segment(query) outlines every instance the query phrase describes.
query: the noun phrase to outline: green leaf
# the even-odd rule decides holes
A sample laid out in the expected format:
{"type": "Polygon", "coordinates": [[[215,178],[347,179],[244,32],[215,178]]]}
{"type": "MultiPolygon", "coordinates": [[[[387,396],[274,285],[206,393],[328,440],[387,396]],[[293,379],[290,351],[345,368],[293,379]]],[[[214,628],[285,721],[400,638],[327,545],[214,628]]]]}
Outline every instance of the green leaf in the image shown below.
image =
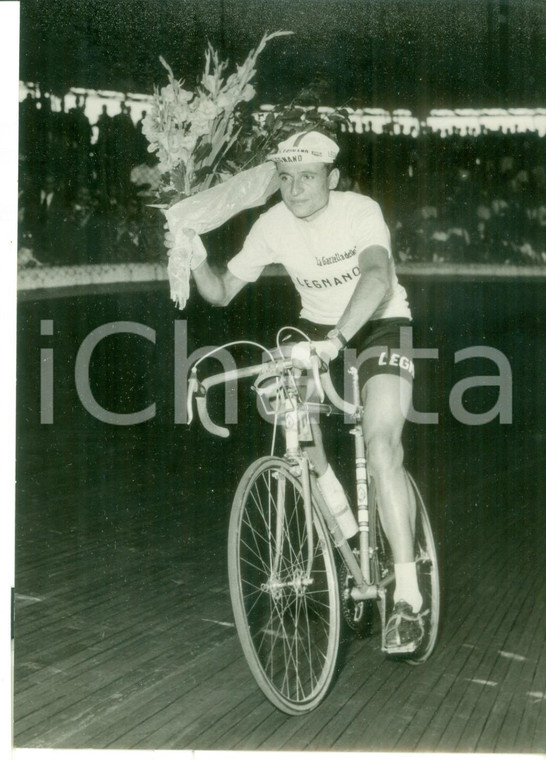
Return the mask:
{"type": "Polygon", "coordinates": [[[170,78],[174,80],[174,75],[172,69],[162,56],[160,54],[159,59],[161,63],[167,71],[170,77],[170,78]]]}
{"type": "Polygon", "coordinates": [[[208,141],[201,137],[194,150],[194,160],[196,164],[198,164],[205,160],[210,154],[212,150],[212,144],[208,141]]]}

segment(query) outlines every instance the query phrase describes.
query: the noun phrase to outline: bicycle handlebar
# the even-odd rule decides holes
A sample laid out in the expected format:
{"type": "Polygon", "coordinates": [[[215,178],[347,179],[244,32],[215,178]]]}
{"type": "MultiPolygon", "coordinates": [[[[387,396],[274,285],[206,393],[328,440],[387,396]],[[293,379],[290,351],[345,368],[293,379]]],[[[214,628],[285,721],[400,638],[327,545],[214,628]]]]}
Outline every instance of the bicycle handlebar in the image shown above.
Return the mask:
{"type": "MultiPolygon", "coordinates": [[[[270,352],[271,360],[244,368],[223,372],[210,376],[200,383],[197,379],[196,368],[193,368],[188,386],[187,411],[188,425],[193,420],[193,399],[195,395],[198,415],[203,426],[208,432],[214,435],[225,438],[229,437],[230,433],[229,428],[220,426],[213,422],[208,411],[206,400],[208,390],[216,385],[236,380],[256,376],[256,384],[260,382],[259,378],[280,378],[285,370],[298,369],[292,360],[284,356],[282,349],[276,349],[270,352]]],[[[310,368],[319,394],[320,402],[326,396],[335,408],[348,415],[355,416],[358,410],[357,406],[346,401],[338,395],[333,385],[328,367],[322,364],[319,357],[315,354],[311,354],[311,366],[310,368]]]]}
{"type": "Polygon", "coordinates": [[[260,374],[263,369],[269,366],[271,362],[240,369],[224,372],[211,376],[200,383],[197,380],[195,369],[193,369],[188,388],[187,411],[188,409],[188,424],[190,424],[193,418],[193,396],[195,395],[198,414],[201,422],[206,430],[212,434],[225,438],[229,436],[230,432],[228,428],[219,426],[213,422],[209,414],[206,402],[206,396],[209,389],[214,386],[219,384],[260,374]]]}

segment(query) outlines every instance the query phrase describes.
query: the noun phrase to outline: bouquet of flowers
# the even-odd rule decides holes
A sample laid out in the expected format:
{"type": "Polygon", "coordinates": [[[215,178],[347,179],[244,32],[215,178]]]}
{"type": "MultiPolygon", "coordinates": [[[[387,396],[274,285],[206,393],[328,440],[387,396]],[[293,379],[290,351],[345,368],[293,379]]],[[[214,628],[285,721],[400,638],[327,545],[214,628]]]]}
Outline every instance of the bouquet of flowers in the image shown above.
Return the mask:
{"type": "Polygon", "coordinates": [[[191,258],[196,247],[195,235],[214,229],[243,209],[262,204],[277,188],[273,164],[263,164],[268,141],[262,138],[259,149],[254,140],[260,129],[256,123],[256,134],[244,135],[243,108],[256,94],[251,82],[255,74],[257,58],[271,39],[293,33],[278,31],[264,35],[258,46],[236,70],[226,77],[227,61],[222,61],[209,43],[206,53],[204,73],[195,92],[184,89],[183,83],[176,80],[170,66],[161,58],[162,63],[168,72],[169,84],[161,89],[155,89],[151,111],[144,120],[143,132],[150,144],[148,150],[157,153],[162,176],[158,197],[160,207],[165,209],[171,232],[175,235],[176,247],[170,251],[168,267],[172,298],[182,309],[188,297],[191,258]]]}

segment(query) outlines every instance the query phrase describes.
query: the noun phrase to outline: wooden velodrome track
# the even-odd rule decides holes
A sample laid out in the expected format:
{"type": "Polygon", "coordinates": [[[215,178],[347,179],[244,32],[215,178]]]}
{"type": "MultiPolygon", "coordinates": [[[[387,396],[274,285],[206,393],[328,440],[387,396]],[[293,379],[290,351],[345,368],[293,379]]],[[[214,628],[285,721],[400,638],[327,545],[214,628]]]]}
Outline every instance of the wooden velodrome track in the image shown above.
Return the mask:
{"type": "MultiPolygon", "coordinates": [[[[309,716],[290,719],[270,706],[252,680],[235,634],[227,587],[226,538],[230,502],[239,476],[254,457],[267,451],[267,431],[241,393],[240,420],[229,440],[212,439],[197,428],[174,423],[173,319],[188,319],[188,350],[238,337],[254,337],[271,344],[275,327],[294,318],[286,281],[272,280],[245,293],[223,314],[194,299],[186,313],[174,312],[164,289],[21,301],[19,315],[18,443],[17,460],[14,742],[16,747],[265,750],[344,750],[502,752],[546,752],[546,522],[544,508],[546,351],[543,333],[545,310],[541,283],[444,282],[414,279],[407,283],[416,319],[416,344],[439,348],[440,358],[423,366],[415,408],[439,412],[439,425],[410,425],[406,442],[407,462],[427,495],[441,552],[443,572],[443,631],[435,655],[422,667],[388,661],[380,654],[378,636],[347,642],[342,670],[327,700],[309,716]],[[455,420],[449,409],[449,391],[460,377],[499,373],[491,360],[454,364],[454,352],[471,345],[493,345],[509,359],[513,378],[513,424],[467,425],[455,420]],[[113,336],[97,347],[90,369],[94,395],[104,407],[124,413],[157,403],[155,418],[141,425],[117,426],[98,421],[83,409],[74,387],[74,361],[81,342],[92,329],[114,320],[133,320],[157,330],[156,346],[136,335],[113,336]],[[39,423],[40,348],[54,348],[54,422],[45,426],[39,423]],[[40,320],[53,320],[53,336],[40,336],[40,320]]],[[[476,413],[494,407],[498,388],[472,389],[464,400],[476,413]]],[[[336,468],[345,455],[337,450],[336,468]]]]}

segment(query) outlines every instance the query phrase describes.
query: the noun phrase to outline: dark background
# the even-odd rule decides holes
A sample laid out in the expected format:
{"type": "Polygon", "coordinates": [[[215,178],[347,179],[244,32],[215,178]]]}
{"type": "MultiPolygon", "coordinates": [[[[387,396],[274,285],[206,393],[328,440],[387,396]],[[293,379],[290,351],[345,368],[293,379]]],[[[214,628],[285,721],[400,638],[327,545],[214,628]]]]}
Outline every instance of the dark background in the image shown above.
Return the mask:
{"type": "Polygon", "coordinates": [[[409,109],[424,116],[431,108],[498,107],[542,107],[546,81],[544,58],[546,35],[545,4],[540,0],[94,0],[21,0],[21,80],[40,83],[45,89],[61,94],[71,86],[149,93],[165,76],[158,57],[163,54],[177,76],[191,83],[201,71],[206,38],[230,61],[242,62],[250,49],[256,46],[264,31],[292,30],[295,37],[273,40],[261,56],[257,79],[259,97],[263,103],[288,99],[313,80],[321,83],[324,104],[409,109]]]}

